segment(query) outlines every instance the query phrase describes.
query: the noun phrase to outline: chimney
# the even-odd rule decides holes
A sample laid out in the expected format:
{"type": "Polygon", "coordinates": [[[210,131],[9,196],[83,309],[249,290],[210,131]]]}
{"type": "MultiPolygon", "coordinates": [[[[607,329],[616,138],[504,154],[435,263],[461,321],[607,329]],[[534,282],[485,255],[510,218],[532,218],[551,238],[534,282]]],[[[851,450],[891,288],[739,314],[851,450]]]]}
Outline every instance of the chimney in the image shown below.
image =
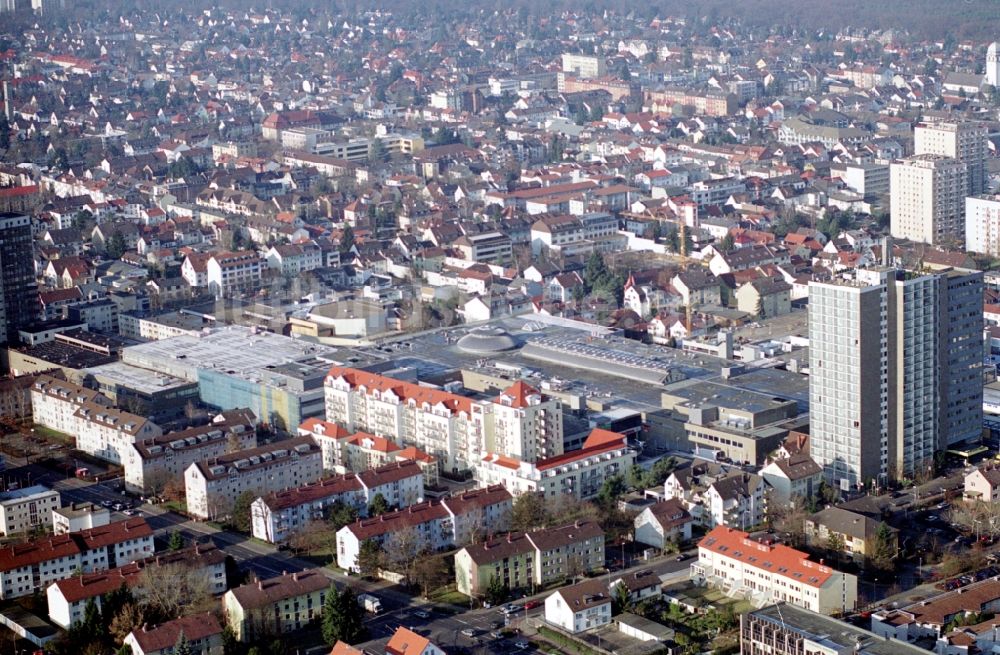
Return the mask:
{"type": "Polygon", "coordinates": [[[577,519],[574,524],[575,529],[576,528],[580,528],[581,522],[579,519],[577,519]]]}
{"type": "Polygon", "coordinates": [[[263,582],[262,580],[258,580],[258,588],[259,590],[263,590],[263,582]]]}
{"type": "Polygon", "coordinates": [[[511,533],[508,533],[507,537],[507,541],[508,543],[512,543],[512,537],[511,533]]]}
{"type": "Polygon", "coordinates": [[[3,80],[3,89],[4,111],[6,120],[10,123],[12,116],[12,97],[9,80],[3,80]]]}
{"type": "Polygon", "coordinates": [[[292,575],[293,581],[299,581],[299,572],[294,572],[292,575]]]}

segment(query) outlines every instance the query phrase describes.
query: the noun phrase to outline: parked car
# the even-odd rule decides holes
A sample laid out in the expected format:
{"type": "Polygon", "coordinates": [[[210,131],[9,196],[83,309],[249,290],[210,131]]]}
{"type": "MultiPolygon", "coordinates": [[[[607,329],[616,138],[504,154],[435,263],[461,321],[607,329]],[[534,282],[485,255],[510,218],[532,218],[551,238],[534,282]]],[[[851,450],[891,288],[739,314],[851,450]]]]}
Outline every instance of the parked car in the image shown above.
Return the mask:
{"type": "Polygon", "coordinates": [[[461,630],[461,634],[465,636],[470,638],[474,638],[478,634],[476,629],[472,628],[466,628],[461,630]]]}
{"type": "Polygon", "coordinates": [[[541,600],[530,600],[532,601],[527,601],[524,605],[525,610],[530,610],[540,606],[543,604],[541,600]]]}
{"type": "Polygon", "coordinates": [[[530,643],[526,640],[518,640],[514,642],[514,647],[520,650],[525,650],[530,648],[530,643]]]}

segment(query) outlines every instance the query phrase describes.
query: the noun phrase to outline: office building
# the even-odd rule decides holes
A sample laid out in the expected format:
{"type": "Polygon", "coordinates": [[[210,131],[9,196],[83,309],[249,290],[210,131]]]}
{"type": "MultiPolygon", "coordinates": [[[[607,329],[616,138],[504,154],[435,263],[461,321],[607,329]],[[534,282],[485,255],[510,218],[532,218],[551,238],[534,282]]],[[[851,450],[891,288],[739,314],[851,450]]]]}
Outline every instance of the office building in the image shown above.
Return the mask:
{"type": "Polygon", "coordinates": [[[967,190],[964,195],[979,195],[983,192],[987,177],[986,164],[988,150],[987,143],[988,130],[985,125],[977,122],[940,122],[942,123],[918,124],[914,129],[914,155],[926,154],[939,155],[956,159],[966,165],[967,175],[967,190]]]}
{"type": "Polygon", "coordinates": [[[936,245],[961,244],[965,239],[965,198],[968,186],[966,165],[958,160],[941,155],[923,154],[910,157],[890,164],[890,200],[891,208],[890,227],[892,237],[936,245]]]}
{"type": "Polygon", "coordinates": [[[853,278],[810,284],[810,437],[812,458],[824,469],[825,477],[845,490],[880,478],[909,476],[931,465],[935,453],[953,444],[977,439],[981,430],[982,406],[981,362],[982,358],[982,273],[950,270],[920,274],[885,267],[857,271],[853,278]]]}
{"type": "Polygon", "coordinates": [[[821,654],[884,655],[926,655],[929,651],[897,639],[884,638],[854,625],[786,603],[780,603],[740,615],[740,652],[744,655],[784,655],[821,654]]]}
{"type": "Polygon", "coordinates": [[[19,328],[29,325],[39,318],[39,307],[33,257],[33,243],[30,217],[22,214],[0,213],[0,321],[5,329],[0,336],[0,344],[17,343],[19,328]]]}

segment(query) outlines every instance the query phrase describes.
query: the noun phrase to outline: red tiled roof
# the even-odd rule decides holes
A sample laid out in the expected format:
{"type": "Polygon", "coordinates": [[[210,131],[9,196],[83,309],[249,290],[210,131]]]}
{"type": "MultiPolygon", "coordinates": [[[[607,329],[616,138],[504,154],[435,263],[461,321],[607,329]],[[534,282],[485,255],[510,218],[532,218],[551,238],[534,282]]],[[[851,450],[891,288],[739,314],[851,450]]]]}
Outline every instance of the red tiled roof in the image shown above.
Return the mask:
{"type": "Polygon", "coordinates": [[[537,462],[535,467],[540,471],[550,469],[567,463],[605,452],[625,447],[627,443],[625,435],[599,428],[595,428],[586,439],[582,448],[537,462]]]}
{"type": "Polygon", "coordinates": [[[748,533],[719,525],[707,534],[698,544],[699,549],[705,549],[727,558],[738,560],[747,565],[814,587],[820,587],[835,573],[831,568],[809,560],[806,554],[782,544],[770,545],[749,539],[748,533]]]}
{"type": "Polygon", "coordinates": [[[539,391],[522,381],[518,381],[506,389],[498,400],[499,403],[504,398],[510,399],[509,406],[515,408],[522,408],[528,406],[528,398],[533,395],[539,395],[539,391]]]}
{"type": "Polygon", "coordinates": [[[364,387],[368,393],[375,391],[382,393],[391,392],[403,402],[413,400],[418,406],[424,403],[434,406],[440,404],[444,406],[453,413],[460,412],[471,414],[472,401],[468,398],[454,394],[410,383],[355,369],[335,366],[331,368],[328,377],[335,379],[342,378],[354,389],[364,387]]]}

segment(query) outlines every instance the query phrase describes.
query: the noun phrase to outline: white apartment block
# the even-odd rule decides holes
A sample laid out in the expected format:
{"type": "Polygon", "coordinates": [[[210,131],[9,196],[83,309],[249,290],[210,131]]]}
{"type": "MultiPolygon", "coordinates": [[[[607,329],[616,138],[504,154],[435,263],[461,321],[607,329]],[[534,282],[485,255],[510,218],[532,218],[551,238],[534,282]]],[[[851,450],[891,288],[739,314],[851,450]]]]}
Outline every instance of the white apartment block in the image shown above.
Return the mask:
{"type": "Polygon", "coordinates": [[[154,423],[143,417],[95,403],[84,403],[75,412],[76,424],[75,432],[77,448],[81,451],[114,464],[122,464],[134,443],[139,440],[148,439],[162,435],[162,429],[154,423]]]}
{"type": "Polygon", "coordinates": [[[978,195],[983,193],[987,175],[986,164],[988,153],[988,131],[985,124],[976,122],[939,122],[941,123],[919,124],[914,128],[914,154],[918,155],[925,154],[940,155],[958,160],[967,166],[967,188],[965,195],[978,195]]]}
{"type": "Polygon", "coordinates": [[[233,450],[241,450],[257,447],[255,418],[250,410],[231,410],[218,415],[211,424],[135,441],[127,451],[123,463],[126,489],[134,493],[147,494],[158,493],[168,481],[184,475],[188,467],[195,463],[222,456],[233,450]]]}
{"type": "Polygon", "coordinates": [[[549,497],[560,495],[570,495],[582,499],[592,498],[598,493],[605,480],[612,476],[626,473],[635,462],[635,451],[628,447],[626,435],[595,428],[586,439],[582,448],[532,463],[489,451],[475,467],[475,477],[481,486],[502,485],[516,497],[524,493],[539,493],[549,497]]]}
{"type": "Polygon", "coordinates": [[[390,507],[404,507],[422,502],[424,478],[420,466],[414,461],[406,461],[359,473],[351,473],[323,479],[315,483],[270,494],[255,500],[251,509],[252,535],[271,544],[283,541],[293,534],[306,528],[311,522],[324,520],[324,513],[331,506],[339,502],[357,510],[360,516],[367,516],[368,505],[380,493],[390,507]]]}
{"type": "Polygon", "coordinates": [[[97,391],[90,389],[46,375],[40,375],[31,388],[32,413],[33,421],[37,424],[65,434],[75,434],[77,426],[76,411],[85,404],[111,406],[111,401],[97,391]]]}
{"type": "Polygon", "coordinates": [[[558,401],[546,398],[528,385],[515,384],[493,401],[478,401],[456,394],[355,369],[334,367],[325,381],[327,421],[345,427],[348,432],[364,431],[411,445],[442,462],[450,470],[471,468],[500,440],[503,446],[531,459],[559,454],[562,447],[562,417],[558,401]]]}
{"type": "Polygon", "coordinates": [[[1000,255],[1000,194],[989,196],[969,197],[965,199],[966,228],[965,235],[965,247],[967,251],[985,254],[996,257],[1000,255]]]}
{"type": "Polygon", "coordinates": [[[716,527],[698,543],[698,560],[691,565],[691,575],[697,582],[721,589],[729,596],[749,599],[757,607],[783,601],[825,615],[853,610],[857,600],[857,576],[838,571],[819,563],[809,561],[806,554],[781,544],[771,545],[750,539],[748,533],[725,527],[716,527]]]}
{"type": "Polygon", "coordinates": [[[562,54],[562,71],[568,73],[572,73],[582,78],[592,78],[603,77],[607,75],[606,60],[603,56],[597,56],[567,53],[562,54]]]}
{"type": "Polygon", "coordinates": [[[232,253],[226,253],[214,255],[208,260],[206,267],[206,277],[208,289],[218,298],[229,296],[247,290],[255,290],[261,284],[262,268],[262,262],[256,253],[247,251],[232,253]]]}
{"type": "Polygon", "coordinates": [[[180,565],[200,572],[204,578],[207,590],[216,595],[224,593],[227,588],[225,565],[226,554],[212,543],[194,545],[180,550],[150,556],[109,570],[72,576],[53,582],[46,590],[50,619],[64,629],[68,629],[83,619],[85,608],[88,601],[92,598],[100,610],[103,595],[120,588],[123,583],[130,587],[141,579],[144,571],[157,567],[180,565]]]}
{"type": "Polygon", "coordinates": [[[503,487],[495,486],[466,492],[442,500],[415,504],[400,510],[361,520],[340,529],[337,533],[337,563],[341,568],[351,571],[358,571],[357,559],[362,542],[373,540],[389,552],[407,542],[421,550],[436,551],[469,543],[483,536],[508,529],[512,507],[512,497],[503,487]]]}
{"type": "Polygon", "coordinates": [[[110,510],[94,503],[84,502],[82,503],[74,503],[65,507],[56,508],[52,510],[53,533],[58,535],[87,530],[108,525],[110,521],[110,510]]]}
{"type": "Polygon", "coordinates": [[[320,448],[308,437],[298,437],[255,448],[242,450],[189,465],[184,476],[188,512],[198,519],[211,520],[228,516],[236,499],[245,492],[261,495],[298,487],[322,478],[322,462],[320,448]]]}
{"type": "Polygon", "coordinates": [[[7,536],[28,532],[37,527],[50,528],[52,524],[52,512],[60,506],[60,493],[40,485],[35,485],[30,487],[0,493],[0,534],[7,536]]]}
{"type": "Polygon", "coordinates": [[[154,551],[152,530],[143,518],[134,518],[77,533],[58,535],[23,544],[11,545],[0,549],[0,600],[29,595],[48,586],[52,582],[70,577],[81,571],[87,573],[116,567],[152,555],[154,551]]]}
{"type": "Polygon", "coordinates": [[[891,209],[890,228],[893,237],[936,245],[952,243],[962,244],[965,239],[965,200],[967,188],[967,172],[965,164],[955,159],[941,155],[923,154],[910,157],[890,164],[890,201],[891,209]]]}

